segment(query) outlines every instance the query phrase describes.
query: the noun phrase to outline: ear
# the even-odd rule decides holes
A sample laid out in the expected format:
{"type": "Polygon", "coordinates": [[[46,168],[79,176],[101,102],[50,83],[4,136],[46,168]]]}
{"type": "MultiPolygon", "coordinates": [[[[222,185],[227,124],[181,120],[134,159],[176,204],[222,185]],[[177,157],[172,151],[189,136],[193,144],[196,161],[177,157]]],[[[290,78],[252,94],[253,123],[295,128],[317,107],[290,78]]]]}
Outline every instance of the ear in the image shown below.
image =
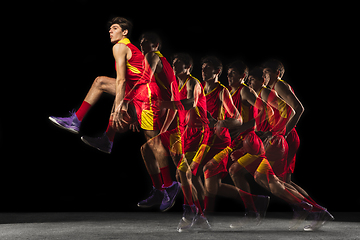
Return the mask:
{"type": "Polygon", "coordinates": [[[280,70],[277,70],[276,75],[278,79],[280,75],[280,70]]]}
{"type": "Polygon", "coordinates": [[[122,32],[123,34],[123,35],[127,36],[128,34],[128,29],[126,29],[122,32]]]}
{"type": "Polygon", "coordinates": [[[158,43],[156,46],[157,50],[160,44],[158,43]]]}

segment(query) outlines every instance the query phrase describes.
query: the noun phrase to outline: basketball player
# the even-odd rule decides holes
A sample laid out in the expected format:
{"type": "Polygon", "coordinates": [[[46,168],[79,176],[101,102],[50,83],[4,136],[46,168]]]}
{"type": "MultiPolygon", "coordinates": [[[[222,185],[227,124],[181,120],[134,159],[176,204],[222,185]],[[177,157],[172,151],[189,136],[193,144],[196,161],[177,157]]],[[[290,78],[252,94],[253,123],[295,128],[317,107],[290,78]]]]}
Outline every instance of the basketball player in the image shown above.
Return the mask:
{"type": "Polygon", "coordinates": [[[115,17],[109,23],[110,42],[114,44],[113,49],[113,53],[115,60],[116,78],[104,77],[100,77],[96,78],[79,109],[72,113],[70,117],[61,118],[52,116],[48,118],[57,126],[74,133],[78,133],[83,118],[90,109],[99,99],[102,93],[105,92],[115,96],[114,103],[107,130],[101,137],[95,138],[83,136],[82,139],[85,143],[97,149],[106,153],[111,153],[114,138],[116,131],[124,132],[129,128],[134,131],[138,130],[138,125],[143,129],[146,137],[150,138],[158,134],[158,108],[154,103],[159,99],[159,89],[152,77],[152,72],[149,64],[145,61],[144,56],[130,41],[128,37],[132,28],[132,23],[127,19],[120,17],[115,17]],[[128,121],[124,121],[124,116],[128,121]]]}
{"type": "MultiPolygon", "coordinates": [[[[138,203],[139,207],[147,208],[156,205],[160,205],[160,210],[165,211],[169,209],[174,205],[176,197],[180,188],[180,184],[175,181],[173,183],[170,173],[167,157],[158,157],[160,162],[157,162],[152,152],[145,148],[153,145],[145,144],[141,150],[145,164],[153,184],[153,189],[149,198],[138,203]]],[[[145,53],[145,57],[151,67],[160,90],[161,98],[165,101],[171,101],[171,85],[173,81],[176,81],[172,67],[164,56],[160,53],[161,41],[158,35],[150,32],[142,34],[140,43],[142,52],[145,53]]],[[[164,124],[165,119],[167,115],[166,112],[161,110],[164,116],[160,116],[160,127],[164,124]]],[[[176,121],[172,121],[174,123],[170,126],[169,131],[177,126],[176,121]]]]}
{"type": "MultiPolygon", "coordinates": [[[[211,56],[201,59],[203,84],[206,98],[207,110],[211,115],[211,117],[218,121],[215,128],[210,128],[210,136],[207,145],[200,146],[200,151],[204,152],[193,159],[192,167],[198,164],[204,166],[204,174],[206,194],[204,201],[204,209],[207,214],[213,212],[215,203],[215,196],[219,194],[227,197],[240,198],[238,191],[235,186],[221,183],[221,179],[227,175],[227,155],[217,155],[223,150],[230,146],[231,140],[228,128],[236,128],[242,126],[242,119],[237,109],[234,105],[229,92],[226,87],[221,84],[218,79],[221,74],[223,67],[221,62],[218,58],[211,56]],[[229,118],[225,119],[225,112],[228,112],[229,118]],[[208,161],[213,161],[216,163],[213,164],[208,161]],[[200,160],[199,156],[203,156],[200,160]],[[215,160],[219,159],[219,163],[215,160]]],[[[198,183],[197,185],[201,185],[200,175],[193,171],[194,177],[193,182],[198,183]]],[[[196,188],[197,190],[201,189],[201,186],[196,188]]],[[[202,197],[199,193],[198,198],[202,197]]]]}
{"type": "Polygon", "coordinates": [[[193,65],[192,58],[187,54],[183,54],[174,55],[173,65],[173,69],[177,79],[171,84],[172,96],[172,101],[162,101],[160,105],[163,108],[169,109],[166,119],[159,135],[149,140],[142,148],[142,154],[150,174],[155,174],[159,172],[159,167],[155,164],[150,164],[156,160],[158,162],[164,162],[161,158],[165,158],[170,154],[177,168],[182,186],[182,190],[184,195],[184,212],[177,229],[180,233],[192,227],[195,222],[201,222],[206,228],[210,227],[206,219],[202,214],[202,210],[198,199],[196,190],[192,184],[192,175],[189,165],[196,154],[200,145],[207,142],[209,131],[206,110],[206,99],[203,92],[203,88],[199,81],[190,74],[193,65]],[[178,127],[169,131],[166,130],[174,119],[178,123],[178,127]],[[156,159],[151,159],[152,155],[148,152],[150,148],[153,152],[156,159]]]}
{"type": "MultiPolygon", "coordinates": [[[[281,79],[285,71],[283,64],[279,60],[271,59],[263,64],[263,78],[265,79],[265,83],[268,87],[276,92],[279,96],[281,98],[294,109],[295,113],[293,117],[289,121],[286,126],[286,130],[285,134],[286,138],[294,128],[299,120],[304,110],[304,108],[299,100],[294,93],[294,92],[290,85],[281,79]]],[[[323,226],[327,222],[325,221],[334,220],[333,216],[327,211],[327,209],[319,205],[315,202],[310,197],[305,200],[312,204],[313,208],[310,214],[316,220],[311,224],[304,227],[304,231],[313,231],[318,229],[323,226]]],[[[302,189],[297,186],[296,184],[292,184],[292,188],[299,189],[300,193],[302,189]]],[[[295,165],[295,162],[290,162],[289,165],[295,165]]],[[[292,177],[287,176],[288,179],[292,177]]],[[[291,159],[292,161],[295,159],[291,159]]]]}

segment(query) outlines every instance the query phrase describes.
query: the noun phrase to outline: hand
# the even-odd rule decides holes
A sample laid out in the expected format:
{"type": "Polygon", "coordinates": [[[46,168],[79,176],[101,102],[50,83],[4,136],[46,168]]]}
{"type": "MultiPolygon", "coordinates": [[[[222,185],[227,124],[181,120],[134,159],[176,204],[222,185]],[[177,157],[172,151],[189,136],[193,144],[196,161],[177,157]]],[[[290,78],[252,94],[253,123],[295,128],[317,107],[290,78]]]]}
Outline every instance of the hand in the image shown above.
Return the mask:
{"type": "Polygon", "coordinates": [[[114,112],[112,112],[110,119],[110,120],[112,123],[112,128],[117,131],[121,132],[126,131],[125,128],[126,127],[128,127],[128,122],[124,120],[124,115],[127,119],[131,119],[131,118],[128,112],[128,102],[126,101],[121,101],[119,105],[116,107],[114,112]]]}
{"type": "Polygon", "coordinates": [[[113,125],[111,125],[113,129],[117,131],[121,131],[124,127],[122,123],[123,119],[123,117],[124,117],[122,112],[120,111],[116,111],[111,114],[110,120],[112,124],[113,125]]]}
{"type": "Polygon", "coordinates": [[[129,127],[131,131],[132,130],[134,132],[140,132],[139,125],[138,121],[133,122],[135,123],[131,123],[129,127]]]}

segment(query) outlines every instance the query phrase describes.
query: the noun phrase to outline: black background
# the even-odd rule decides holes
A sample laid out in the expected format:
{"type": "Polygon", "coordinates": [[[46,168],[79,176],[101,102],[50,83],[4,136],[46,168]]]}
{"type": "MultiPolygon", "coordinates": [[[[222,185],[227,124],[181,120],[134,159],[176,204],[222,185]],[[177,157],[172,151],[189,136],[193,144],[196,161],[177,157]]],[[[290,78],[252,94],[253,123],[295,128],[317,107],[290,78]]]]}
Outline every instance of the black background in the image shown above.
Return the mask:
{"type": "MultiPolygon", "coordinates": [[[[9,83],[16,91],[6,91],[2,97],[4,114],[1,118],[1,181],[2,189],[0,193],[1,211],[144,211],[136,207],[136,203],[146,197],[151,189],[151,181],[143,164],[139,149],[145,140],[142,133],[128,133],[116,136],[112,154],[108,155],[86,146],[80,139],[81,135],[97,135],[105,131],[113,98],[105,93],[99,103],[93,107],[84,120],[79,135],[72,134],[53,126],[47,116],[66,116],[71,109],[79,107],[96,76],[115,76],[114,61],[106,22],[116,15],[131,19],[134,25],[131,41],[139,47],[139,36],[146,31],[156,31],[163,40],[162,54],[169,59],[172,54],[178,52],[189,52],[194,58],[193,75],[201,80],[199,59],[206,55],[215,55],[223,61],[224,66],[237,59],[242,59],[251,68],[270,58],[277,58],[283,62],[286,70],[283,79],[289,82],[306,109],[297,127],[301,142],[293,180],[306,190],[320,204],[332,211],[359,211],[359,199],[356,184],[356,169],[357,159],[355,145],[348,136],[344,123],[348,110],[336,108],[343,105],[338,94],[334,94],[335,84],[340,78],[333,78],[336,68],[333,60],[342,45],[334,39],[335,23],[333,16],[324,14],[323,10],[302,6],[250,5],[221,2],[215,4],[207,3],[195,8],[188,3],[178,2],[163,4],[135,2],[125,3],[95,3],[91,1],[74,1],[70,4],[59,2],[36,6],[47,11],[30,12],[25,19],[18,16],[18,25],[26,29],[27,36],[22,36],[19,43],[14,46],[14,58],[15,70],[10,70],[13,77],[9,83]]],[[[242,204],[229,199],[218,198],[217,211],[243,211],[242,204]]],[[[290,211],[289,205],[273,196],[269,211],[290,211]]],[[[272,195],[252,183],[254,193],[272,195]]],[[[181,211],[182,199],[180,196],[172,211],[181,211]]],[[[227,81],[225,72],[220,79],[227,86],[227,81]]],[[[228,177],[225,182],[232,183],[228,177]]],[[[171,165],[172,173],[176,169],[171,165]]]]}

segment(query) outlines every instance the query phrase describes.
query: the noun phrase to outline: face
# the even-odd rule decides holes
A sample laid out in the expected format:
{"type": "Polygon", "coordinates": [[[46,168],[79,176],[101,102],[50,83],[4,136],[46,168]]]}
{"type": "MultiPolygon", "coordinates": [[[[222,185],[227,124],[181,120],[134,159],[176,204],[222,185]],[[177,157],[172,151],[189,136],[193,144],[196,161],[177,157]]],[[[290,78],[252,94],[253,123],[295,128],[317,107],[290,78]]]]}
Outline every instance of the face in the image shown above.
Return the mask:
{"type": "Polygon", "coordinates": [[[264,83],[264,79],[263,78],[259,79],[254,77],[255,76],[250,75],[249,78],[249,86],[256,91],[260,90],[264,83]]]}
{"type": "Polygon", "coordinates": [[[202,66],[202,75],[203,81],[208,81],[216,78],[217,74],[218,74],[215,70],[213,66],[208,63],[204,63],[202,66]]]}
{"type": "Polygon", "coordinates": [[[242,77],[239,72],[233,68],[230,68],[229,67],[227,76],[228,80],[229,86],[233,87],[238,86],[241,84],[242,79],[243,75],[242,77]]]}
{"type": "Polygon", "coordinates": [[[181,60],[177,58],[176,57],[173,61],[173,65],[172,63],[174,73],[177,77],[180,74],[186,73],[187,71],[187,69],[185,63],[181,60]]]}
{"type": "Polygon", "coordinates": [[[109,30],[111,43],[116,43],[125,37],[126,37],[128,30],[125,30],[123,31],[119,24],[112,24],[109,30]]]}
{"type": "Polygon", "coordinates": [[[140,41],[141,50],[144,55],[149,52],[156,51],[157,51],[158,45],[156,45],[148,40],[144,38],[140,41]]]}
{"type": "Polygon", "coordinates": [[[262,76],[265,80],[265,85],[268,85],[269,82],[272,81],[276,80],[278,78],[278,74],[274,72],[269,68],[264,68],[263,71],[263,76],[262,76]]]}

